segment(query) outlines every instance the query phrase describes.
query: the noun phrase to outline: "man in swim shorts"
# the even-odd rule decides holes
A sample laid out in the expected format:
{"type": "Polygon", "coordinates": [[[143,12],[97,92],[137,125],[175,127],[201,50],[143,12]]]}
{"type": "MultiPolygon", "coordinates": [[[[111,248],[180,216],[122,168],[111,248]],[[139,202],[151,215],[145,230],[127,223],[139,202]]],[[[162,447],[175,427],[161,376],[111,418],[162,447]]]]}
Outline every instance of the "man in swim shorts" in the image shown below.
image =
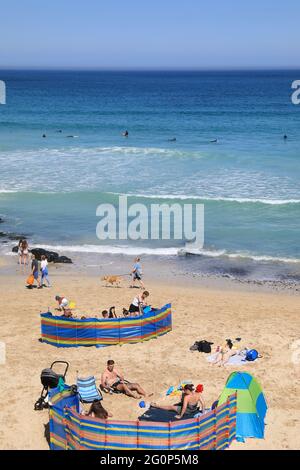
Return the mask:
{"type": "Polygon", "coordinates": [[[123,393],[128,396],[134,398],[138,398],[145,397],[146,393],[141,386],[137,383],[132,383],[125,380],[123,375],[121,371],[115,368],[115,362],[112,360],[108,360],[106,369],[103,373],[101,377],[101,388],[105,393],[114,392],[119,392],[123,393]],[[137,392],[138,396],[134,393],[132,392],[137,392]]]}
{"type": "Polygon", "coordinates": [[[135,260],[132,271],[132,282],[131,287],[134,287],[135,285],[135,281],[137,281],[139,282],[142,289],[145,289],[144,284],[142,280],[142,268],[139,257],[138,256],[135,260]]]}

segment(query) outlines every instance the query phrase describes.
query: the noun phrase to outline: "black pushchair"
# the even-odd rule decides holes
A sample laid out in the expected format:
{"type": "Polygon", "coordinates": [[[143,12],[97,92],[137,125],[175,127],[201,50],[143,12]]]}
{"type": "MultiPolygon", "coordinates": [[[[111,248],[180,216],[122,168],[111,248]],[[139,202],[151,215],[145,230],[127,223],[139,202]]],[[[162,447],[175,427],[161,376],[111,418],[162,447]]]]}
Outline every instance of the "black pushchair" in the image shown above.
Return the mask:
{"type": "Polygon", "coordinates": [[[34,405],[34,410],[41,410],[48,407],[48,403],[46,400],[48,393],[49,389],[57,387],[60,379],[62,378],[65,381],[66,374],[69,367],[69,363],[65,361],[54,361],[49,368],[43,369],[41,373],[41,381],[43,388],[41,394],[39,398],[34,405]],[[58,373],[53,370],[53,366],[56,364],[64,364],[64,373],[58,373]]]}

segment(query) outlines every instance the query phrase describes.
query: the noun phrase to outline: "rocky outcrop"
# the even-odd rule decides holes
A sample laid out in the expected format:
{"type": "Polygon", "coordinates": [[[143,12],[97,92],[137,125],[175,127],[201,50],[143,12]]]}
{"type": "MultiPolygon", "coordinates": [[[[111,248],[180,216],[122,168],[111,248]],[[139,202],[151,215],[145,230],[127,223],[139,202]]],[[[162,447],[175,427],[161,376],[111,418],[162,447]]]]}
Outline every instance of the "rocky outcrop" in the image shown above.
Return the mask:
{"type": "MultiPolygon", "coordinates": [[[[71,264],[72,260],[69,258],[65,256],[61,256],[56,252],[51,251],[43,249],[44,248],[34,248],[28,251],[35,255],[36,259],[40,261],[43,255],[47,258],[48,262],[58,263],[71,264]]],[[[18,247],[16,246],[11,250],[15,253],[19,252],[18,251],[18,247]]]]}

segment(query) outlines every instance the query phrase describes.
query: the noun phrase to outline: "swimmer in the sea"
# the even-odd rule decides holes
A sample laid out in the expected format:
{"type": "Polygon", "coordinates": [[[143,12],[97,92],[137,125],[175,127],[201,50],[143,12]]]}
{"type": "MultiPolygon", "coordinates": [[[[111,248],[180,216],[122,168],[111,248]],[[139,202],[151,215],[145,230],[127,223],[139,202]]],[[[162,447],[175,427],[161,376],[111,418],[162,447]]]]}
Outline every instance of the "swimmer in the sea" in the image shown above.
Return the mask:
{"type": "Polygon", "coordinates": [[[129,136],[128,130],[125,130],[122,134],[122,136],[127,137],[129,136]]]}
{"type": "Polygon", "coordinates": [[[170,142],[176,142],[176,137],[173,138],[167,140],[170,142]]]}

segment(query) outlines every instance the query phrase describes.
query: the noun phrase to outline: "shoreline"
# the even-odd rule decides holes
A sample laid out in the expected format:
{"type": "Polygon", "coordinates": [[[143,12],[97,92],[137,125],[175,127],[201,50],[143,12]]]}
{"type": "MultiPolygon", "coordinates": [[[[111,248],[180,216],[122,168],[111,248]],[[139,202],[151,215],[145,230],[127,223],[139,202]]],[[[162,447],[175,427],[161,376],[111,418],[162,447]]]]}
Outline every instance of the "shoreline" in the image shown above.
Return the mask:
{"type": "MultiPolygon", "coordinates": [[[[287,293],[291,295],[300,295],[300,282],[273,280],[259,280],[235,278],[226,274],[221,275],[190,272],[185,269],[179,270],[177,264],[177,260],[167,257],[152,256],[146,255],[142,257],[142,262],[145,282],[163,282],[169,285],[178,286],[205,288],[218,290],[225,289],[229,291],[279,293],[287,293]]],[[[129,273],[133,263],[133,257],[129,255],[120,255],[116,254],[91,256],[90,254],[80,253],[72,253],[72,264],[49,263],[49,274],[56,273],[75,276],[80,275],[86,277],[101,277],[104,275],[121,275],[127,272],[129,273]]],[[[0,274],[14,275],[15,273],[22,272],[22,268],[17,263],[17,254],[12,253],[8,255],[0,255],[0,274]]],[[[130,283],[130,275],[125,275],[123,284],[130,283]]],[[[60,255],[64,255],[63,251],[60,255]]],[[[29,270],[27,266],[27,274],[29,270]]]]}

